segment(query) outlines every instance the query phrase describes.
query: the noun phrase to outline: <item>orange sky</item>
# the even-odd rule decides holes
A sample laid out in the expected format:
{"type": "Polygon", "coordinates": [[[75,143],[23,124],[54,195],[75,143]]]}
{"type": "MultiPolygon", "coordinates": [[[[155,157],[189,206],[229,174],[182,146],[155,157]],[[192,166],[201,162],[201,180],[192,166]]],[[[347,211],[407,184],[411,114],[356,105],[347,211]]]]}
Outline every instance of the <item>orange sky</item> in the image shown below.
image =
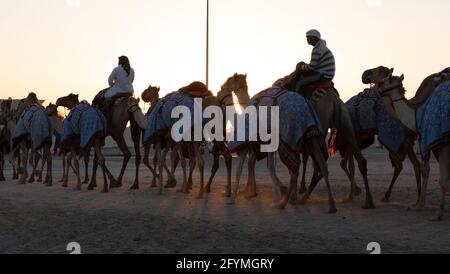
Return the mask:
{"type": "MultiPolygon", "coordinates": [[[[30,90],[37,92],[40,98],[51,101],[70,92],[79,93],[81,98],[91,100],[97,91],[106,87],[108,75],[116,65],[118,55],[128,55],[136,72],[135,90],[140,94],[149,84],[161,86],[164,94],[196,80],[204,80],[205,70],[205,0],[18,0],[12,1],[0,0],[0,34],[2,41],[0,48],[1,66],[0,97],[24,98],[30,90]]],[[[254,94],[270,85],[275,80],[291,72],[299,60],[309,61],[311,49],[306,43],[304,33],[311,28],[319,29],[335,55],[337,64],[336,84],[343,98],[347,99],[362,90],[361,75],[363,70],[382,64],[396,68],[397,73],[405,73],[408,96],[412,96],[423,78],[450,65],[450,19],[448,15],[450,1],[446,0],[315,0],[211,0],[211,89],[216,92],[224,80],[235,72],[248,74],[250,92],[254,94]]]]}

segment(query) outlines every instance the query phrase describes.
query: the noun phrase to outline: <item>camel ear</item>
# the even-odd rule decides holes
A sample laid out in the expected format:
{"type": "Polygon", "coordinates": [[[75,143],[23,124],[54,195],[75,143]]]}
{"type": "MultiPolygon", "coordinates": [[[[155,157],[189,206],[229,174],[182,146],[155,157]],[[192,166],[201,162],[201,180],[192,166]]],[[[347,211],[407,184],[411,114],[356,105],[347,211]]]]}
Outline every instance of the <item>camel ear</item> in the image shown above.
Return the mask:
{"type": "Polygon", "coordinates": [[[400,77],[400,80],[403,82],[405,78],[404,74],[403,73],[400,77]]]}
{"type": "Polygon", "coordinates": [[[160,87],[158,87],[157,89],[158,93],[160,91],[160,87]]]}
{"type": "Polygon", "coordinates": [[[390,74],[393,74],[395,69],[393,68],[390,69],[390,74]]]}

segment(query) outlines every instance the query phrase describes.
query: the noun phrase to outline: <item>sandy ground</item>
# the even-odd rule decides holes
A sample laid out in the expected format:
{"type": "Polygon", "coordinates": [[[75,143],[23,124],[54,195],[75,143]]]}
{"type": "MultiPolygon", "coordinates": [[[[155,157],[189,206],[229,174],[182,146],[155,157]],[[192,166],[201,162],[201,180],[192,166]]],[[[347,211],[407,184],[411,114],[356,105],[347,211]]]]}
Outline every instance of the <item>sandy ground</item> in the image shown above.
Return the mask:
{"type": "MultiPolygon", "coordinates": [[[[196,198],[198,184],[194,186],[194,191],[188,196],[169,190],[159,197],[154,189],[150,189],[149,172],[143,168],[141,172],[141,191],[129,191],[134,175],[134,163],[127,170],[124,188],[112,190],[109,194],[102,194],[99,189],[92,192],[73,190],[75,182],[72,174],[69,189],[62,188],[57,182],[61,176],[61,165],[59,157],[55,161],[55,187],[47,188],[38,183],[21,186],[12,181],[0,183],[0,253],[65,253],[68,242],[79,242],[83,253],[243,253],[367,253],[366,249],[368,242],[379,242],[383,253],[438,253],[450,252],[450,215],[448,211],[444,222],[430,221],[435,215],[439,199],[440,191],[437,181],[438,166],[433,162],[427,209],[420,212],[411,212],[406,209],[416,201],[416,189],[412,166],[408,161],[392,196],[392,202],[388,204],[379,203],[390,180],[392,171],[386,152],[378,148],[364,152],[368,159],[370,184],[376,200],[377,210],[362,210],[363,197],[359,197],[354,204],[344,204],[340,202],[346,197],[349,184],[336,159],[330,161],[331,180],[339,212],[334,215],[327,214],[327,195],[324,184],[320,185],[307,206],[289,206],[283,211],[271,208],[272,196],[271,185],[265,161],[259,163],[257,169],[258,197],[252,201],[240,196],[235,206],[227,205],[223,193],[225,185],[225,170],[221,169],[211,194],[201,201],[196,198]]],[[[108,157],[108,164],[116,174],[120,167],[120,158],[108,157]]],[[[278,161],[282,181],[287,182],[287,173],[278,161]]],[[[11,178],[11,171],[7,165],[6,177],[11,178]]],[[[209,168],[212,159],[208,156],[207,163],[209,168]]],[[[362,187],[360,176],[357,180],[362,187]]],[[[196,174],[195,182],[199,182],[196,174]]]]}

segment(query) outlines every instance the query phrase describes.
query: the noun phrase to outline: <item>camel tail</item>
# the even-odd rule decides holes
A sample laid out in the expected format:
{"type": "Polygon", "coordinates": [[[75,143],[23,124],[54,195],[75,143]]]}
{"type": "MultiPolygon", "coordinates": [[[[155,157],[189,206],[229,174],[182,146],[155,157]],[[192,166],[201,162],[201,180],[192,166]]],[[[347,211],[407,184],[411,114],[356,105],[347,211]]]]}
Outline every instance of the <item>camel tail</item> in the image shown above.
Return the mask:
{"type": "Polygon", "coordinates": [[[340,148],[340,144],[342,144],[342,135],[344,131],[342,127],[343,123],[342,110],[341,106],[337,103],[335,103],[334,106],[333,116],[332,119],[333,123],[331,126],[331,135],[328,144],[328,151],[331,157],[335,156],[337,152],[340,148]]]}

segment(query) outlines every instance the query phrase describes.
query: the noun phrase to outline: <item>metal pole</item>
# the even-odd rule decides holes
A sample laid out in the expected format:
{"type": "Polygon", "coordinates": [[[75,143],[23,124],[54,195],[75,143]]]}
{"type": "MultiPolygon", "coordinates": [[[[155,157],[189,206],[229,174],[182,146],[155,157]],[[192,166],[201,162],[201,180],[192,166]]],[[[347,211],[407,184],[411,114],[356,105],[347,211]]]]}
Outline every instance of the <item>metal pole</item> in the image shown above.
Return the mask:
{"type": "Polygon", "coordinates": [[[207,0],[207,13],[206,32],[206,85],[208,89],[209,87],[209,0],[207,0]]]}

